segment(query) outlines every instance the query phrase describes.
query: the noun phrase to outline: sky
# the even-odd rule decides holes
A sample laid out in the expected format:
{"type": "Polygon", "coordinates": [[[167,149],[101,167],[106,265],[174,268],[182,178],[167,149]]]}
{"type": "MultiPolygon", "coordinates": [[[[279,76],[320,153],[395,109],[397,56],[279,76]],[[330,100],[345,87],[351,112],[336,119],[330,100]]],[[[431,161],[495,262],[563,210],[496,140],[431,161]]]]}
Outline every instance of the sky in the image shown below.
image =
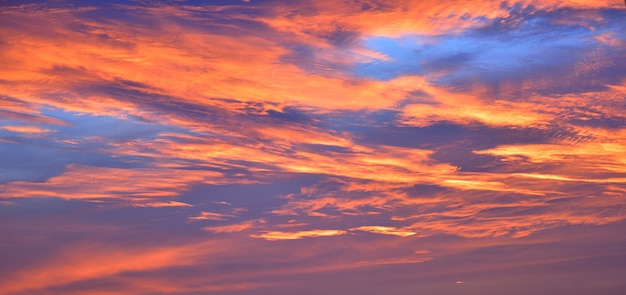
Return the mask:
{"type": "Polygon", "coordinates": [[[181,294],[399,294],[447,295],[502,294],[626,294],[626,6],[622,0],[448,0],[306,0],[30,1],[0,0],[0,294],[181,294]]]}

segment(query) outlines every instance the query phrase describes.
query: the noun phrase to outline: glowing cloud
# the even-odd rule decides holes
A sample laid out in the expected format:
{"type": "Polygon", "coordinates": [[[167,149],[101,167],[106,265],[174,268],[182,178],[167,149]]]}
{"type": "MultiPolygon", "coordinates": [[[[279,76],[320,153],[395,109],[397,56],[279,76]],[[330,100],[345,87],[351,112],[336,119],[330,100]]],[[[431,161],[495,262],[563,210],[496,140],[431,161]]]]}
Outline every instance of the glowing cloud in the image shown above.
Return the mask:
{"type": "Polygon", "coordinates": [[[393,227],[381,226],[361,226],[356,228],[352,230],[356,230],[369,232],[381,234],[392,235],[403,237],[411,236],[416,234],[415,232],[406,230],[398,229],[393,227]]]}
{"type": "Polygon", "coordinates": [[[295,240],[304,238],[309,237],[321,237],[336,236],[346,234],[347,232],[343,230],[306,230],[308,231],[288,232],[274,231],[270,231],[258,234],[250,235],[254,238],[259,238],[271,241],[286,240],[295,240]]]}

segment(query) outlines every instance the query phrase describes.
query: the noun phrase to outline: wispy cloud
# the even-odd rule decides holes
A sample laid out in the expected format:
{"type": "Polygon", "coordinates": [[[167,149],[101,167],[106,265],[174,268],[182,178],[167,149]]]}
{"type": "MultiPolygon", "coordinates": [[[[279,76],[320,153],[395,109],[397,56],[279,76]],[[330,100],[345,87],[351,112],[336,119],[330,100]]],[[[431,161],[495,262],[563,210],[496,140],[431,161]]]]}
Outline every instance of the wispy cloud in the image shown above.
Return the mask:
{"type": "Polygon", "coordinates": [[[312,230],[292,232],[270,231],[257,234],[251,235],[251,237],[264,239],[272,241],[285,240],[293,240],[300,239],[308,237],[324,237],[341,235],[346,234],[346,231],[340,230],[323,230],[315,229],[317,230],[312,230]]]}

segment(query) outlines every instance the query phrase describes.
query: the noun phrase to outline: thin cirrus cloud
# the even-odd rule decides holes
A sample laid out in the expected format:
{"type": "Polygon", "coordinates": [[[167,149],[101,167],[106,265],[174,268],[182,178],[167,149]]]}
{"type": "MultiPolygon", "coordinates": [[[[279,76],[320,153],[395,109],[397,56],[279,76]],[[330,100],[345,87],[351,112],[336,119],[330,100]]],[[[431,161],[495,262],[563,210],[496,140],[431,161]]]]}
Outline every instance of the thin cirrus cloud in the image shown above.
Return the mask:
{"type": "Polygon", "coordinates": [[[48,3],[7,1],[0,6],[0,190],[0,294],[83,294],[87,293],[162,294],[267,294],[318,293],[403,294],[426,293],[465,294],[514,293],[525,285],[537,294],[623,294],[623,266],[611,263],[625,258],[621,228],[626,217],[626,143],[624,102],[626,94],[624,7],[620,1],[323,1],[248,1],[109,2],[59,1],[48,3]],[[567,276],[572,286],[560,283],[567,276]]]}

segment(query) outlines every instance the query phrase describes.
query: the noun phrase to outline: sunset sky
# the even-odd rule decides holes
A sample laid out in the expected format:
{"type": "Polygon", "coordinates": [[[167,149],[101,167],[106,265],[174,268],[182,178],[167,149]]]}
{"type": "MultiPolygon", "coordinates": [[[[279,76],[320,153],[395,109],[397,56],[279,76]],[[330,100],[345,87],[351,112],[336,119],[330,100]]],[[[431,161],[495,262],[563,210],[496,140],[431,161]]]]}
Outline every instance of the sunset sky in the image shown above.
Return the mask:
{"type": "Polygon", "coordinates": [[[626,295],[626,4],[621,0],[389,0],[201,0],[30,1],[0,0],[0,294],[22,295],[31,294],[238,294],[281,295],[346,294],[375,295],[583,294],[626,295]]]}

